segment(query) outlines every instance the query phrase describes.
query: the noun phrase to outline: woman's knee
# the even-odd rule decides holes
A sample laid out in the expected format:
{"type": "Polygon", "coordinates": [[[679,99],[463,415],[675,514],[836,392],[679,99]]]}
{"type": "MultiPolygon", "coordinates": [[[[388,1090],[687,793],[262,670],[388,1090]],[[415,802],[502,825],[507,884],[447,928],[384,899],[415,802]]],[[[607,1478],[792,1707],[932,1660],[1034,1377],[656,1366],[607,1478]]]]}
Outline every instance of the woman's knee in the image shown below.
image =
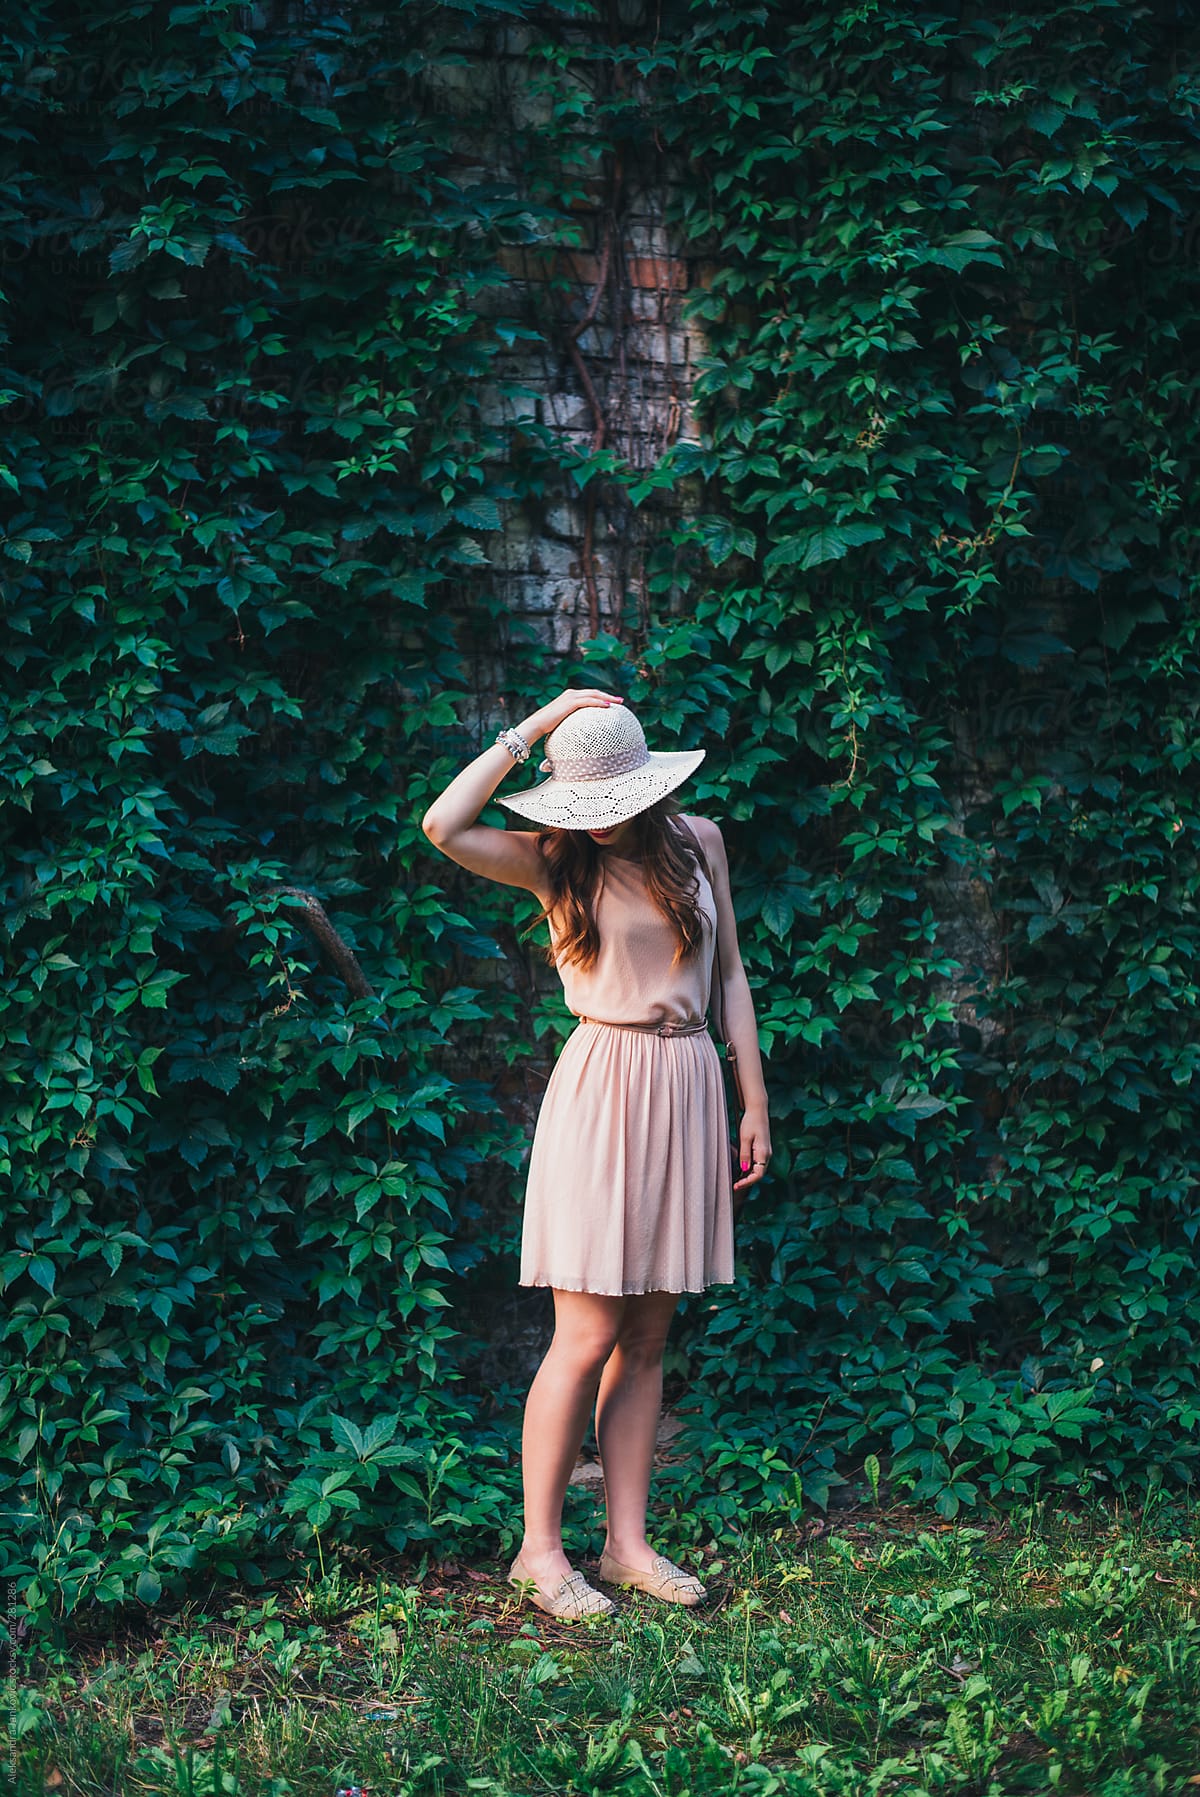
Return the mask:
{"type": "Polygon", "coordinates": [[[637,1330],[619,1334],[615,1344],[626,1366],[639,1369],[649,1368],[663,1360],[666,1344],[666,1331],[641,1325],[637,1330]]]}
{"type": "Polygon", "coordinates": [[[649,1365],[663,1358],[671,1322],[678,1304],[678,1294],[653,1292],[630,1295],[620,1321],[616,1341],[624,1357],[633,1364],[649,1365]]]}
{"type": "Polygon", "coordinates": [[[598,1377],[617,1342],[621,1324],[620,1299],[610,1299],[607,1294],[577,1293],[560,1293],[556,1291],[556,1316],[551,1351],[559,1358],[570,1362],[582,1376],[591,1375],[598,1377]]]}

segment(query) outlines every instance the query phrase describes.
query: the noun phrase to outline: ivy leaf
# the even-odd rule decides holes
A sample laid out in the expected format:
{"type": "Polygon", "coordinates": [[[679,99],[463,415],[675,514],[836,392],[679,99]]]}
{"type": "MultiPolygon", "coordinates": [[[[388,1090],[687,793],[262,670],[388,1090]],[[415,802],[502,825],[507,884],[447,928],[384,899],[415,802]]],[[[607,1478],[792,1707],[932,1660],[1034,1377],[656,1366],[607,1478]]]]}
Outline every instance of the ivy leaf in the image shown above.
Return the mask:
{"type": "Polygon", "coordinates": [[[136,1582],[135,1589],[137,1598],[148,1606],[156,1604],[162,1596],[162,1584],[157,1574],[150,1567],[143,1567],[139,1572],[136,1582]]]}
{"type": "Polygon", "coordinates": [[[1063,109],[1046,100],[1041,100],[1028,108],[1026,117],[1033,129],[1043,136],[1052,137],[1060,128],[1066,115],[1063,109]]]}
{"type": "Polygon", "coordinates": [[[50,1294],[54,1294],[56,1270],[53,1261],[46,1256],[36,1255],[28,1260],[28,1270],[31,1278],[50,1294]]]}
{"type": "Polygon", "coordinates": [[[94,1151],[95,1159],[103,1166],[114,1168],[120,1170],[132,1171],[131,1164],[121,1149],[111,1142],[97,1142],[94,1151]]]}
{"type": "Polygon", "coordinates": [[[217,1053],[201,1057],[194,1063],[195,1076],[224,1092],[231,1092],[238,1084],[242,1075],[236,1056],[228,1053],[217,1053]]]}
{"type": "Polygon", "coordinates": [[[931,247],[926,254],[926,261],[959,272],[974,262],[984,262],[1001,268],[1005,266],[1003,257],[996,252],[1001,247],[998,240],[985,231],[972,227],[948,237],[941,245],[931,247]]]}
{"type": "Polygon", "coordinates": [[[764,893],[760,907],[760,914],[767,926],[775,936],[782,939],[790,929],[795,917],[795,906],[781,891],[768,888],[764,893]]]}
{"type": "Polygon", "coordinates": [[[492,499],[481,496],[476,496],[468,500],[458,502],[451,507],[452,514],[456,521],[468,528],[491,532],[501,530],[503,521],[498,507],[492,499]]]}
{"type": "Polygon", "coordinates": [[[712,515],[696,518],[691,527],[714,567],[719,566],[734,552],[749,556],[754,555],[756,542],[753,532],[743,526],[739,526],[723,516],[712,515]]]}
{"type": "Polygon", "coordinates": [[[859,523],[847,523],[843,525],[830,525],[784,539],[767,554],[763,563],[763,573],[770,573],[786,566],[795,565],[804,570],[843,558],[851,548],[884,537],[882,526],[859,523]]]}
{"type": "Polygon", "coordinates": [[[918,1118],[925,1118],[947,1108],[947,1101],[928,1093],[905,1094],[894,1101],[894,1109],[907,1112],[918,1118]]]}
{"type": "Polygon", "coordinates": [[[1113,197],[1113,207],[1132,232],[1145,220],[1148,214],[1148,205],[1143,193],[1135,191],[1127,195],[1120,194],[1113,197]]]}
{"type": "Polygon", "coordinates": [[[363,1456],[364,1442],[363,1435],[357,1426],[348,1419],[338,1415],[331,1415],[330,1420],[331,1432],[336,1443],[359,1459],[363,1456]]]}

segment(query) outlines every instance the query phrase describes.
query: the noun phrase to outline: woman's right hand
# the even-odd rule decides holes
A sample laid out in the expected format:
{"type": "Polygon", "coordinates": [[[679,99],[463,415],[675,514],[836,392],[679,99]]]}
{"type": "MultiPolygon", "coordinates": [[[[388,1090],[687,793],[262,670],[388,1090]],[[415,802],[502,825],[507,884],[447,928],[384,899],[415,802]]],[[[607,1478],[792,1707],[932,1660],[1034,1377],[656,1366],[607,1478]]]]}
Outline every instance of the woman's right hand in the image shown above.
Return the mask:
{"type": "Polygon", "coordinates": [[[534,714],[543,734],[548,734],[561,722],[575,710],[585,706],[623,703],[622,696],[604,689],[590,688],[577,689],[567,688],[534,714]]]}

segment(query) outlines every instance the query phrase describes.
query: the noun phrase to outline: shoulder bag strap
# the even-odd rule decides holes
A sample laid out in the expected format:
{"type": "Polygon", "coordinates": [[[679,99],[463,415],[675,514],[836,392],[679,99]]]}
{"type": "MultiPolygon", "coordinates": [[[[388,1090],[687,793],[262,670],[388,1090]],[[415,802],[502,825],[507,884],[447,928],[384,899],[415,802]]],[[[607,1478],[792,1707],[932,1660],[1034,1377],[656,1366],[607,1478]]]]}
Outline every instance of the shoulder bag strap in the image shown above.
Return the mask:
{"type": "MultiPolygon", "coordinates": [[[[737,1062],[736,1048],[727,1036],[724,1017],[724,999],[719,946],[719,927],[714,926],[715,979],[710,1006],[718,1037],[725,1047],[726,1059],[733,1081],[740,1110],[745,1108],[737,1062]]],[[[694,830],[679,816],[675,820],[681,825],[694,845],[716,900],[716,891],[710,866],[702,844],[694,830]]]]}

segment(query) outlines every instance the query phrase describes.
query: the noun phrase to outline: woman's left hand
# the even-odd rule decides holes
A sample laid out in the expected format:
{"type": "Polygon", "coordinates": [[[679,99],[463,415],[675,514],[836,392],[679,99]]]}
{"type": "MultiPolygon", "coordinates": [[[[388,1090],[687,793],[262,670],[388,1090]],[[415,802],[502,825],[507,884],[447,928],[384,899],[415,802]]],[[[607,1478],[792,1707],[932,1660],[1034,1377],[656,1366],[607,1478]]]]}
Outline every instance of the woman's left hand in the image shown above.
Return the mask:
{"type": "Polygon", "coordinates": [[[733,1193],[743,1195],[764,1176],[771,1158],[771,1144],[767,1112],[763,1107],[745,1110],[742,1116],[739,1131],[739,1164],[742,1170],[740,1176],[734,1180],[733,1193]]]}

